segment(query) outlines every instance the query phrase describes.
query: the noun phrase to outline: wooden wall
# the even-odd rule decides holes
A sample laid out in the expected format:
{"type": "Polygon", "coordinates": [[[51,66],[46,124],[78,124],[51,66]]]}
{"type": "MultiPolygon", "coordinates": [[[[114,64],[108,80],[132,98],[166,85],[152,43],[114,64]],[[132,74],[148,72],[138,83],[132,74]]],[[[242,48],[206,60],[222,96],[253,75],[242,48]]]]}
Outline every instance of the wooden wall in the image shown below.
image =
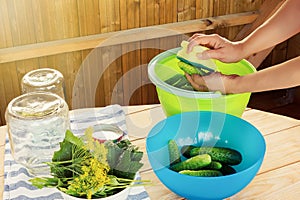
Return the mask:
{"type": "MultiPolygon", "coordinates": [[[[156,25],[210,17],[242,12],[258,10],[264,0],[0,0],[0,49],[11,51],[15,48],[37,43],[43,45],[48,42],[62,41],[66,39],[87,36],[156,25]]],[[[65,78],[67,101],[71,109],[79,107],[96,106],[103,106],[113,103],[118,103],[122,105],[158,103],[155,88],[150,83],[147,76],[147,63],[160,52],[172,48],[177,47],[183,38],[187,38],[190,34],[181,35],[112,46],[100,48],[96,50],[89,49],[33,58],[0,63],[0,122],[4,123],[4,113],[8,102],[20,94],[20,81],[24,74],[31,70],[46,67],[55,68],[62,72],[65,78]],[[100,69],[96,61],[100,57],[110,65],[104,69],[100,69]],[[94,91],[90,87],[91,79],[98,81],[94,91]]],[[[218,28],[207,33],[216,32],[232,40],[242,27],[236,26],[227,28],[218,28]]]]}
{"type": "MultiPolygon", "coordinates": [[[[255,108],[266,111],[284,115],[292,117],[300,120],[300,86],[297,87],[291,88],[265,92],[255,93],[252,94],[250,101],[248,105],[253,108],[255,108]]],[[[273,50],[266,58],[262,64],[257,68],[259,70],[270,67],[273,65],[281,63],[289,59],[291,59],[300,55],[300,33],[294,36],[288,40],[281,43],[276,46],[273,50]]]]}

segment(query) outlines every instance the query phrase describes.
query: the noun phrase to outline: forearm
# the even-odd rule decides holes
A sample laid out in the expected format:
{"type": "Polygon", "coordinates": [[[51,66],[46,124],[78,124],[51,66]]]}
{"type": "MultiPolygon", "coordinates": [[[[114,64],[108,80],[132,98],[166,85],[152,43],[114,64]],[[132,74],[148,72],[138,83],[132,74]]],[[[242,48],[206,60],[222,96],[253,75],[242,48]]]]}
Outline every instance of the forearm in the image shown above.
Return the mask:
{"type": "Polygon", "coordinates": [[[300,0],[287,0],[278,10],[277,12],[254,31],[240,42],[241,44],[244,57],[247,57],[252,54],[268,48],[280,43],[286,40],[300,31],[300,20],[298,19],[300,11],[300,0]]]}
{"type": "Polygon", "coordinates": [[[298,86],[300,85],[300,56],[285,62],[263,70],[261,70],[255,73],[244,76],[238,77],[231,85],[235,87],[228,90],[229,94],[230,93],[257,92],[288,88],[298,86]]]}

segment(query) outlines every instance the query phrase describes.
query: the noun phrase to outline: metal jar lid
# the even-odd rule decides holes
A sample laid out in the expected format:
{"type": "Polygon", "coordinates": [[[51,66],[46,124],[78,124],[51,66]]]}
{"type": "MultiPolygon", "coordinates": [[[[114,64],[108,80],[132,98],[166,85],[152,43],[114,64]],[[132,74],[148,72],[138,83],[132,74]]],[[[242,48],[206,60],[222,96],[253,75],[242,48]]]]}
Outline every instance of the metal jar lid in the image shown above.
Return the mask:
{"type": "Polygon", "coordinates": [[[121,130],[118,126],[111,124],[97,124],[92,127],[94,131],[93,134],[93,138],[101,143],[102,143],[109,140],[115,142],[122,140],[125,135],[125,132],[121,130]]]}

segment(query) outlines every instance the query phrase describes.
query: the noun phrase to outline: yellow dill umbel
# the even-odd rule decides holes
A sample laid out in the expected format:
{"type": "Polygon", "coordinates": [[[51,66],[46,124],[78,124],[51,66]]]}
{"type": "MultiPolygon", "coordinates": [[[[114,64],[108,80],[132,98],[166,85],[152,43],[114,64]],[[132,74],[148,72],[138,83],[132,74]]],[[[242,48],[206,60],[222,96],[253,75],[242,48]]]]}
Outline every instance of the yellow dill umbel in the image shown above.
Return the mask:
{"type": "Polygon", "coordinates": [[[101,163],[95,158],[89,158],[87,161],[87,165],[82,166],[81,168],[83,173],[69,182],[68,191],[70,193],[76,193],[81,196],[85,196],[88,198],[86,199],[91,199],[93,194],[94,194],[102,188],[110,181],[109,177],[107,175],[109,169],[108,165],[101,163]]]}

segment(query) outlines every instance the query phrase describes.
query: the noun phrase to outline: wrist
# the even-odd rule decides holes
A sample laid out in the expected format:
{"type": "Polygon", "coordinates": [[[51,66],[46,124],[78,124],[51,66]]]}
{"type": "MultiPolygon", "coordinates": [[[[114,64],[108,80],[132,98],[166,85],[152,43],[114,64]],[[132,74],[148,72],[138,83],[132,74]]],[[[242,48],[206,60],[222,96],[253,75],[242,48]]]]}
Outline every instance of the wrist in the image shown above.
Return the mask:
{"type": "Polygon", "coordinates": [[[250,56],[249,52],[248,54],[249,51],[247,49],[246,41],[239,41],[234,43],[238,52],[237,53],[239,56],[239,60],[245,59],[246,58],[250,56]]]}
{"type": "Polygon", "coordinates": [[[241,76],[235,75],[237,76],[233,76],[229,81],[230,81],[230,84],[227,84],[231,87],[227,88],[227,89],[226,93],[231,94],[235,94],[249,92],[247,86],[247,84],[245,84],[244,77],[245,76],[241,76]]]}

